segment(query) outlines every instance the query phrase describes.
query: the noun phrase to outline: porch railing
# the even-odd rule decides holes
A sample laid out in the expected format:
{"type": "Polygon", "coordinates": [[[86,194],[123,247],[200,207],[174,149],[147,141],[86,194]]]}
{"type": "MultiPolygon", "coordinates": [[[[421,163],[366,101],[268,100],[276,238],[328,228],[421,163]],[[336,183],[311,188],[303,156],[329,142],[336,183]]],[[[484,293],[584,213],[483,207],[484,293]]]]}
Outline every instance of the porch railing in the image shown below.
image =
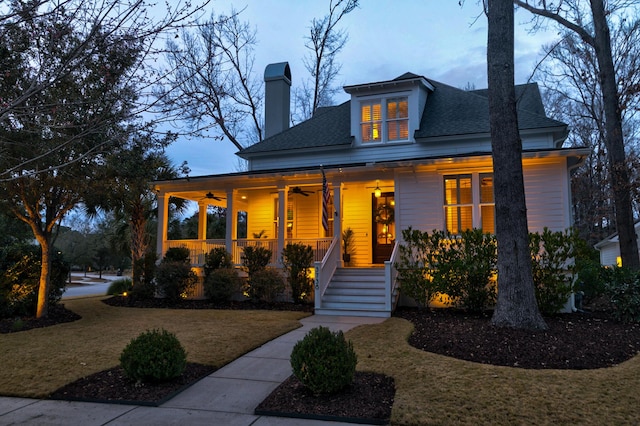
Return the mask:
{"type": "Polygon", "coordinates": [[[398,284],[397,279],[398,273],[395,267],[396,259],[399,253],[399,244],[396,240],[390,259],[384,262],[385,278],[385,311],[392,312],[395,308],[395,304],[397,301],[396,295],[398,290],[398,284]]]}
{"type": "Polygon", "coordinates": [[[321,300],[337,268],[341,265],[339,241],[338,238],[334,238],[331,242],[331,244],[327,250],[325,255],[321,260],[314,263],[314,281],[315,293],[314,300],[315,308],[317,309],[321,308],[321,300]]]}
{"type": "MultiPolygon", "coordinates": [[[[192,265],[203,265],[205,261],[204,255],[213,249],[219,247],[226,248],[226,243],[224,239],[212,239],[204,240],[185,239],[181,240],[166,240],[165,245],[166,249],[177,247],[185,247],[189,249],[190,253],[190,260],[192,265]]],[[[238,239],[232,241],[232,248],[231,253],[234,264],[238,266],[242,263],[241,258],[244,248],[250,246],[260,246],[269,249],[272,253],[270,264],[276,266],[281,255],[278,251],[278,239],[238,239]]],[[[309,239],[289,239],[285,240],[285,246],[289,243],[301,243],[312,247],[314,254],[314,261],[321,261],[325,256],[332,242],[332,238],[311,238],[309,239]]]]}

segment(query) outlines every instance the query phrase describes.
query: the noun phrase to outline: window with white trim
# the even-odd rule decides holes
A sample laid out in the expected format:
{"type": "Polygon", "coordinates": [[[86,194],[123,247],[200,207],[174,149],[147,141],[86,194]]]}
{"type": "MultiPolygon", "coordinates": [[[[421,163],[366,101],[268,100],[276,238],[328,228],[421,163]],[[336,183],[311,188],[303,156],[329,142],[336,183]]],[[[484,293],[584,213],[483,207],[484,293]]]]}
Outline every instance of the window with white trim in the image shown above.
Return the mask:
{"type": "Polygon", "coordinates": [[[495,233],[495,208],[492,173],[475,173],[471,174],[444,175],[444,206],[445,228],[449,234],[459,234],[466,229],[481,228],[484,232],[495,233]]]}
{"type": "Polygon", "coordinates": [[[395,97],[392,98],[364,101],[360,103],[361,114],[360,119],[361,139],[363,143],[405,141],[409,139],[409,128],[408,97],[395,97]]]}

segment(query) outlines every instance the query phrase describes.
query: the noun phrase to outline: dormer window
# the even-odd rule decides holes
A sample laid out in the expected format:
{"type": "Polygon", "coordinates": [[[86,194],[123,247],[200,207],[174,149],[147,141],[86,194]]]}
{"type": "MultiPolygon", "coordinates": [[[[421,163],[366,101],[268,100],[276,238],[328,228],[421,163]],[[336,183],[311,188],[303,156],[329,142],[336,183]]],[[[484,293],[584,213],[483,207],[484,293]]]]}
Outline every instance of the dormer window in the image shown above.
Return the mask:
{"type": "Polygon", "coordinates": [[[384,142],[405,141],[409,139],[409,128],[408,97],[396,97],[390,98],[366,101],[361,102],[361,121],[360,125],[362,142],[367,143],[384,142]]]}

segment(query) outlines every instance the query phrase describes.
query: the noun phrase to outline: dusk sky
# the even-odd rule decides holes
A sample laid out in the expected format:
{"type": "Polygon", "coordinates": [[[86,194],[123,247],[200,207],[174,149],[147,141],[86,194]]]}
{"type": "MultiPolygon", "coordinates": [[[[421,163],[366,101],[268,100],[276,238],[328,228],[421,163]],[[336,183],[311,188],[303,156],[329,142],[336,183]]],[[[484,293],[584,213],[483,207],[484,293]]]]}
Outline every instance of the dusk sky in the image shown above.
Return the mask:
{"type": "MultiPolygon", "coordinates": [[[[343,18],[339,27],[348,30],[349,40],[337,60],[343,66],[335,84],[341,86],[394,79],[407,71],[454,86],[462,88],[470,84],[479,89],[487,87],[486,67],[487,19],[482,13],[481,4],[475,0],[466,0],[461,8],[457,0],[361,0],[361,6],[343,18]]],[[[232,6],[237,10],[245,9],[239,17],[257,30],[257,41],[254,73],[261,79],[266,66],[271,63],[288,61],[292,74],[292,90],[308,77],[301,60],[309,51],[304,46],[312,18],[321,18],[328,13],[329,0],[246,0],[242,1],[214,0],[208,11],[229,14],[232,6]]],[[[186,159],[191,169],[191,176],[233,172],[237,171],[236,149],[229,141],[182,139],[167,149],[170,157],[177,165],[186,159]]],[[[528,33],[530,15],[520,10],[516,15],[516,83],[527,83],[536,64],[541,58],[542,45],[551,43],[556,37],[555,32],[528,33]]],[[[334,98],[336,105],[349,98],[344,94],[334,98]]]]}

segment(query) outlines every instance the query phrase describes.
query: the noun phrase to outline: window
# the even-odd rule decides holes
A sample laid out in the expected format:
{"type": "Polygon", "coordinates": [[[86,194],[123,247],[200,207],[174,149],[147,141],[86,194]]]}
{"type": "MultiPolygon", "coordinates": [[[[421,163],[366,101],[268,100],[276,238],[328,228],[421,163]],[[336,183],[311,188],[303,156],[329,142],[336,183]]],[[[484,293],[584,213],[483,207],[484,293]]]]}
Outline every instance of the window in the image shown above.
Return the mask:
{"type": "Polygon", "coordinates": [[[363,142],[381,141],[380,140],[382,134],[381,129],[382,124],[381,103],[364,103],[361,108],[362,113],[361,128],[363,142]]]}
{"type": "Polygon", "coordinates": [[[458,234],[467,229],[480,228],[485,232],[495,233],[495,207],[493,187],[493,175],[489,173],[473,173],[474,174],[450,175],[444,176],[444,211],[446,232],[453,234],[458,234]]]}
{"type": "Polygon", "coordinates": [[[408,97],[400,97],[381,100],[369,101],[361,103],[361,137],[363,143],[395,141],[404,141],[409,139],[408,97]],[[383,103],[386,107],[382,108],[383,103]]]}
{"type": "Polygon", "coordinates": [[[445,198],[445,207],[446,229],[448,233],[457,234],[473,227],[472,215],[473,207],[472,200],[471,175],[459,175],[455,176],[444,176],[445,198]]]}
{"type": "Polygon", "coordinates": [[[389,141],[404,140],[408,140],[408,102],[407,98],[395,98],[387,101],[387,119],[388,139],[389,141]]]}
{"type": "Polygon", "coordinates": [[[494,194],[493,175],[489,173],[479,175],[480,185],[480,203],[481,227],[484,232],[495,233],[495,207],[494,194]]]}

